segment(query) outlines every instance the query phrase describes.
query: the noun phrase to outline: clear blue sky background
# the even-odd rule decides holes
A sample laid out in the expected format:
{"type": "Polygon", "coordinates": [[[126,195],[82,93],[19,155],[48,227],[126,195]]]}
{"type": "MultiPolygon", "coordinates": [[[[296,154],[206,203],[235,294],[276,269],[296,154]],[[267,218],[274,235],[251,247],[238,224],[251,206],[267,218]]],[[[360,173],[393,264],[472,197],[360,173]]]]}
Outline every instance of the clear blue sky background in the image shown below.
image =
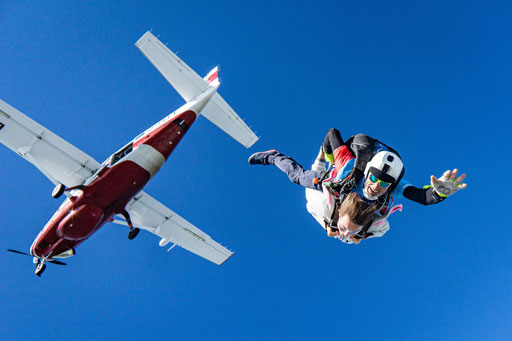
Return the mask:
{"type": "MultiPolygon", "coordinates": [[[[2,251],[0,259],[0,328],[3,339],[112,339],[243,340],[280,339],[293,340],[336,339],[359,340],[505,340],[512,334],[510,157],[512,53],[509,2],[479,1],[368,1],[357,5],[352,1],[224,1],[33,1],[7,0],[0,2],[0,97],[101,162],[142,131],[184,103],[182,99],[132,44],[149,28],[201,75],[220,63],[222,83],[220,93],[262,138],[248,151],[203,118],[198,120],[146,191],[234,251],[235,255],[220,267],[177,247],[168,255],[155,236],[142,232],[134,242],[127,239],[127,228],[108,224],[79,248],[67,267],[49,266],[42,278],[34,277],[32,260],[2,251]],[[400,151],[407,167],[406,178],[418,187],[427,184],[430,176],[457,167],[468,174],[468,189],[436,206],[427,207],[404,201],[404,212],[392,217],[391,230],[384,237],[350,247],[328,237],[306,210],[304,191],[274,168],[250,167],[246,158],[255,151],[276,148],[309,167],[327,130],[336,126],[345,137],[362,132],[377,137],[400,151]]],[[[8,149],[0,145],[1,212],[0,217],[0,250],[11,248],[27,251],[36,235],[61,203],[49,197],[53,186],[38,170],[8,149]]]]}

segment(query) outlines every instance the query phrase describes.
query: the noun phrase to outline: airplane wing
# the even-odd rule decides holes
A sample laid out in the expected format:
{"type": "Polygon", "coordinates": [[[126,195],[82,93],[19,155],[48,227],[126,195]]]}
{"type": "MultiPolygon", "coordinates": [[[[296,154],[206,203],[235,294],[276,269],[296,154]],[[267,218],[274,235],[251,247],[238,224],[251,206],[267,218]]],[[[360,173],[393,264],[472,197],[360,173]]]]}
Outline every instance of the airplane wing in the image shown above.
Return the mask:
{"type": "Polygon", "coordinates": [[[0,99],[0,142],[24,158],[35,166],[47,177],[55,184],[61,183],[68,187],[76,186],[83,183],[100,165],[96,160],[91,157],[25,115],[0,99]]]}
{"type": "MultiPolygon", "coordinates": [[[[160,242],[160,246],[164,246],[169,243],[173,243],[191,252],[219,265],[225,262],[233,253],[215,241],[205,233],[181,217],[145,192],[142,191],[130,201],[126,207],[134,226],[144,229],[162,238],[160,242]]],[[[114,220],[115,223],[126,225],[125,221],[114,220]]]]}

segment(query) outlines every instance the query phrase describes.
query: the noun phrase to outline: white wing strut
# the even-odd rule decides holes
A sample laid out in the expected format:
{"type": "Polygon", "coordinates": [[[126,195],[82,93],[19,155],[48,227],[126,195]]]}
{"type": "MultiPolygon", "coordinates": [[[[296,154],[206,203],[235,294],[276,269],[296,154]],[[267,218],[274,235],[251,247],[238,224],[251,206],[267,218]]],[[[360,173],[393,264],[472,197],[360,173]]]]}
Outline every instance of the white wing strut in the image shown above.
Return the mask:
{"type": "MultiPolygon", "coordinates": [[[[219,265],[226,261],[233,253],[215,241],[208,235],[178,215],[145,192],[140,192],[135,198],[130,201],[126,207],[134,226],[148,231],[162,238],[160,242],[160,246],[165,246],[169,243],[173,243],[191,252],[219,265]]],[[[114,220],[114,223],[125,225],[127,223],[114,220]]]]}
{"type": "Polygon", "coordinates": [[[83,183],[100,165],[96,160],[72,145],[0,99],[0,142],[24,158],[35,166],[47,177],[55,184],[61,183],[68,187],[76,186],[83,183]]]}

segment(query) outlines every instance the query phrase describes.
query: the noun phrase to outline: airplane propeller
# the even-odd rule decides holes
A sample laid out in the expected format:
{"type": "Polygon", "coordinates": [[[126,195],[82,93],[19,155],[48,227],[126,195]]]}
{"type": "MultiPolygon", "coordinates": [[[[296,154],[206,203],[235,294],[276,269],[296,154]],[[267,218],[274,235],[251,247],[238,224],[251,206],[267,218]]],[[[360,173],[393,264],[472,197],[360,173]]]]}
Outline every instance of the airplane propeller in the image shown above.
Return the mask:
{"type": "MultiPolygon", "coordinates": [[[[56,260],[49,259],[49,260],[45,261],[47,262],[59,265],[67,265],[66,263],[56,260]]],[[[7,249],[7,251],[24,255],[28,256],[33,257],[33,256],[27,253],[11,249],[7,249]]]]}

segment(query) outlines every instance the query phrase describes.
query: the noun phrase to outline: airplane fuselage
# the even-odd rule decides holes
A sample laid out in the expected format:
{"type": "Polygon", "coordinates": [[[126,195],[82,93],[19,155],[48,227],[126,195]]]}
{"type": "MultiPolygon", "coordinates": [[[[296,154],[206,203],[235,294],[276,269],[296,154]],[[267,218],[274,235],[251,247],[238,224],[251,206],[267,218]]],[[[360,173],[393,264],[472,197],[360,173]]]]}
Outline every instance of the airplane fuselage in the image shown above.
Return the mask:
{"type": "Polygon", "coordinates": [[[51,258],[75,248],[89,237],[107,222],[112,221],[115,215],[122,213],[128,203],[136,194],[140,192],[166,161],[199,114],[189,108],[175,114],[170,115],[146,131],[122,149],[116,153],[95,172],[83,185],[80,189],[75,189],[70,191],[71,196],[65,201],[41,231],[33,243],[30,250],[32,255],[39,258],[51,258]]]}

